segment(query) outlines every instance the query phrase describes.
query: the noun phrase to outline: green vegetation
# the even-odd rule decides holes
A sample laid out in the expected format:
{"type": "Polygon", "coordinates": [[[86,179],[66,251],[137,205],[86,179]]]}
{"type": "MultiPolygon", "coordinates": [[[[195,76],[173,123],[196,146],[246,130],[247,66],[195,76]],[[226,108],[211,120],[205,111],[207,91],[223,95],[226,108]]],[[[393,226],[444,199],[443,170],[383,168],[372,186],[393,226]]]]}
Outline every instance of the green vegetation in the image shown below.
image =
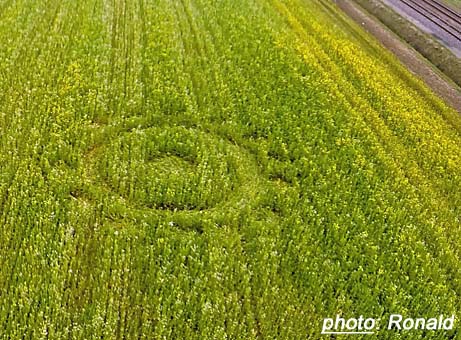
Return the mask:
{"type": "Polygon", "coordinates": [[[443,2],[445,2],[450,5],[454,6],[456,8],[461,9],[461,0],[446,0],[443,2]]]}
{"type": "MultiPolygon", "coordinates": [[[[22,0],[0,2],[0,259],[0,338],[10,339],[319,339],[323,318],[336,316],[384,318],[391,313],[425,316],[451,315],[461,308],[460,233],[461,193],[461,119],[381,48],[326,1],[226,0],[218,1],[22,0]]],[[[457,330],[444,333],[402,332],[402,339],[456,337],[457,330]]],[[[380,329],[374,337],[396,339],[397,333],[380,329]]]]}

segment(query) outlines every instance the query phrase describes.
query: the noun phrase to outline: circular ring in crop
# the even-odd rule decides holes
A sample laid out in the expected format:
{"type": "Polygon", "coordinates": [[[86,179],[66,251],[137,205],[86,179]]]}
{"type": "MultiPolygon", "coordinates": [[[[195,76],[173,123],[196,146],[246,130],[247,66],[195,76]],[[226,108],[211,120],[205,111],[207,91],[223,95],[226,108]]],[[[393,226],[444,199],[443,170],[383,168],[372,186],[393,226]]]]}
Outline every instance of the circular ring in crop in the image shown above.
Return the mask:
{"type": "Polygon", "coordinates": [[[228,216],[237,216],[241,210],[251,207],[258,190],[258,170],[256,164],[244,150],[226,140],[199,130],[182,126],[168,127],[161,126],[120,132],[117,136],[103,145],[92,165],[93,173],[92,185],[102,188],[114,199],[108,205],[108,214],[115,219],[120,217],[133,216],[151,221],[166,221],[171,225],[198,229],[203,221],[209,221],[215,224],[228,220],[228,216]]]}

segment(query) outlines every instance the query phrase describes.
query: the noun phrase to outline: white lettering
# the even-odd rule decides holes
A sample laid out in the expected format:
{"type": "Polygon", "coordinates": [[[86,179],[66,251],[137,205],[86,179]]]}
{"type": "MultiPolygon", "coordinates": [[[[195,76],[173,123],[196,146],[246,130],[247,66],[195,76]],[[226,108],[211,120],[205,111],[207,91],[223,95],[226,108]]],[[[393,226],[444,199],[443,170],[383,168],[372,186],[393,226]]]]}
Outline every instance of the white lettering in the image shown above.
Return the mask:
{"type": "Polygon", "coordinates": [[[338,315],[334,318],[324,318],[322,328],[322,334],[374,334],[373,330],[376,326],[376,320],[372,318],[366,318],[366,320],[362,314],[357,318],[352,318],[346,319],[338,315]]]}
{"type": "Polygon", "coordinates": [[[442,326],[443,329],[446,330],[452,330],[454,325],[454,320],[455,316],[453,314],[451,317],[444,320],[442,326]]]}
{"type": "Polygon", "coordinates": [[[347,319],[346,328],[349,330],[355,330],[357,327],[357,319],[352,318],[348,320],[347,319]]]}
{"type": "Polygon", "coordinates": [[[415,321],[415,323],[414,328],[417,329],[425,329],[426,321],[426,319],[422,318],[417,318],[415,321]]]}
{"type": "Polygon", "coordinates": [[[414,320],[410,318],[403,320],[403,327],[405,330],[409,330],[413,328],[414,326],[414,320]]]}
{"type": "Polygon", "coordinates": [[[401,315],[397,314],[392,314],[389,319],[388,327],[388,331],[389,330],[393,328],[393,326],[397,327],[398,330],[401,330],[400,322],[401,322],[403,318],[401,315]]]}
{"type": "Polygon", "coordinates": [[[327,331],[328,331],[332,330],[334,322],[333,319],[329,318],[325,318],[323,321],[322,332],[323,333],[327,331]]]}
{"type": "Polygon", "coordinates": [[[376,323],[375,319],[369,318],[365,320],[364,325],[365,330],[371,330],[375,328],[375,323],[376,323]]]}
{"type": "Polygon", "coordinates": [[[335,325],[335,329],[343,329],[345,325],[345,319],[340,317],[338,314],[336,317],[335,325]],[[341,324],[341,326],[338,325],[341,324]]]}
{"type": "Polygon", "coordinates": [[[363,328],[363,323],[364,319],[363,315],[359,315],[361,316],[357,319],[358,323],[358,330],[362,330],[363,328]]]}
{"type": "Polygon", "coordinates": [[[437,318],[409,318],[403,319],[402,315],[396,314],[392,314],[389,318],[388,326],[387,329],[406,330],[438,330],[442,329],[445,330],[449,330],[453,329],[455,316],[454,315],[445,319],[442,314],[437,318]]]}
{"type": "MultiPolygon", "coordinates": [[[[438,329],[438,325],[437,320],[436,318],[431,318],[430,320],[429,318],[426,324],[426,329],[430,330],[434,330],[438,329]]],[[[420,329],[424,329],[424,327],[423,327],[420,329]]]]}

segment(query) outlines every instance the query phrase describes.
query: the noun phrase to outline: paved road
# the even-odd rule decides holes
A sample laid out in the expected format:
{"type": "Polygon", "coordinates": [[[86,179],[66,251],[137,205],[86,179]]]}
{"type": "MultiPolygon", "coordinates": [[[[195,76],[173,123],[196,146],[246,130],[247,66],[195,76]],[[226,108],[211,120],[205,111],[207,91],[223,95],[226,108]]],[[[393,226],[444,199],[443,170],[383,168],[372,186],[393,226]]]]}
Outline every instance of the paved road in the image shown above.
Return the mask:
{"type": "Polygon", "coordinates": [[[401,15],[406,18],[422,30],[433,36],[454,53],[457,57],[461,58],[461,20],[457,20],[456,15],[452,16],[452,18],[446,16],[443,11],[438,10],[439,6],[431,0],[425,1],[399,0],[381,0],[386,4],[391,7],[401,15]],[[444,29],[440,27],[439,24],[443,25],[444,29]],[[427,3],[432,3],[435,5],[432,6],[427,3]]]}
{"type": "Polygon", "coordinates": [[[379,40],[383,46],[387,48],[397,56],[403,64],[407,66],[410,71],[425,81],[428,86],[451,106],[461,113],[461,94],[458,88],[456,88],[437,73],[430,64],[426,61],[415,51],[402,42],[398,37],[387,29],[381,22],[365,13],[355,2],[348,0],[335,0],[338,6],[349,16],[379,40]]]}

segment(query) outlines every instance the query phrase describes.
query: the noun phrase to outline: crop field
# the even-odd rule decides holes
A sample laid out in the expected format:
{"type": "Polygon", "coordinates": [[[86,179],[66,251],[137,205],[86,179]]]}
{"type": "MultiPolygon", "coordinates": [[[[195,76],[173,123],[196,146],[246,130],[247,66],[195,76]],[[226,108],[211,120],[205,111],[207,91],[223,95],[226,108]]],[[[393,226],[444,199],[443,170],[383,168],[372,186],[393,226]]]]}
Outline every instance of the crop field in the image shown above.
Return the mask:
{"type": "MultiPolygon", "coordinates": [[[[322,318],[367,316],[384,319],[391,313],[419,316],[455,315],[461,308],[461,189],[461,118],[356,25],[343,17],[330,1],[302,0],[45,0],[0,1],[0,339],[321,339],[322,318]]],[[[442,333],[431,331],[387,331],[383,325],[370,339],[453,339],[461,335],[456,328],[442,333]]]]}

